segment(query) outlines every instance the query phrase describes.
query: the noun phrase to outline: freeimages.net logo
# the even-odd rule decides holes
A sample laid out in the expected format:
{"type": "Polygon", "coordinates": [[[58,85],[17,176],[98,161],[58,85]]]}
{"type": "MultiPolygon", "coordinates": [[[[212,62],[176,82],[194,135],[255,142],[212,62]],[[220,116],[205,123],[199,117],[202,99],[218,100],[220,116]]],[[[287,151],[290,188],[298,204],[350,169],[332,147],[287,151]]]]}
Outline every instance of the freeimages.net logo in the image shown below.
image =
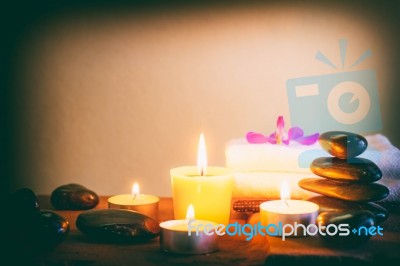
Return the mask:
{"type": "MultiPolygon", "coordinates": [[[[375,70],[371,69],[363,70],[334,73],[326,75],[313,76],[296,78],[287,80],[287,92],[292,125],[296,125],[300,126],[308,133],[329,131],[334,130],[339,130],[355,132],[364,132],[379,131],[382,127],[381,117],[379,105],[378,90],[375,70]]],[[[346,63],[347,39],[341,39],[339,43],[341,58],[342,69],[351,69],[361,63],[373,54],[370,49],[364,53],[353,63],[348,68],[346,63]]],[[[321,52],[317,52],[316,59],[337,70],[339,68],[333,63],[321,52]]]]}

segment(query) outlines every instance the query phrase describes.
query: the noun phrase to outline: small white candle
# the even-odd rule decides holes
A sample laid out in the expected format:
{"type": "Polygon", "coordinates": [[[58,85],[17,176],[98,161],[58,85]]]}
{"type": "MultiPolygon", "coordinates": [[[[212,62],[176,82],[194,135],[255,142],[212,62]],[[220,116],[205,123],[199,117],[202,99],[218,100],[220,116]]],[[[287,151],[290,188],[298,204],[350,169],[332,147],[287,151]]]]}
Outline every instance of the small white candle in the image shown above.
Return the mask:
{"type": "Polygon", "coordinates": [[[198,254],[204,254],[213,252],[218,249],[217,242],[217,235],[214,231],[218,224],[209,221],[199,220],[195,220],[193,205],[189,205],[187,210],[186,219],[176,220],[172,220],[160,223],[161,232],[160,237],[160,244],[163,251],[167,252],[191,255],[198,254]],[[205,226],[211,227],[209,233],[206,233],[205,226]]]}
{"type": "Polygon", "coordinates": [[[116,195],[108,199],[109,208],[120,209],[126,209],[138,212],[157,220],[158,216],[158,210],[159,198],[153,195],[140,194],[139,187],[137,183],[135,182],[132,188],[132,194],[126,194],[116,195]]]}
{"type": "Polygon", "coordinates": [[[289,187],[286,181],[283,181],[281,187],[281,200],[268,201],[261,204],[260,207],[260,220],[262,225],[267,226],[271,224],[277,225],[281,224],[284,231],[277,235],[284,233],[288,236],[304,236],[305,232],[304,228],[311,224],[315,224],[315,220],[318,214],[319,206],[316,204],[311,202],[300,200],[289,200],[290,194],[289,187]],[[287,226],[284,225],[290,225],[293,227],[287,226]],[[303,226],[299,226],[300,223],[303,226]],[[294,231],[290,231],[294,228],[294,231]]]}

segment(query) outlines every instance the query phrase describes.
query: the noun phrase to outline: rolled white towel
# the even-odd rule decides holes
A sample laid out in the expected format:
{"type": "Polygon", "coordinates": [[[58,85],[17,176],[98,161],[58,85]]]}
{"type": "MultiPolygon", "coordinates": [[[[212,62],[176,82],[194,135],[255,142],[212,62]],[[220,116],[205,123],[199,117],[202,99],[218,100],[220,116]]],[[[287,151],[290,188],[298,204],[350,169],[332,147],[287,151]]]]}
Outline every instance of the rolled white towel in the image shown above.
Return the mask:
{"type": "Polygon", "coordinates": [[[301,173],[267,172],[237,172],[233,175],[235,181],[232,196],[234,198],[253,198],[276,199],[280,199],[280,192],[281,184],[285,180],[289,185],[291,199],[305,199],[318,194],[304,190],[298,186],[298,181],[304,178],[319,177],[311,173],[301,173]]]}
{"type": "Polygon", "coordinates": [[[246,139],[235,139],[228,143],[225,151],[226,161],[226,166],[237,171],[246,172],[259,172],[263,171],[272,172],[287,172],[310,173],[309,165],[313,159],[323,156],[328,156],[329,154],[322,149],[318,143],[309,146],[301,145],[295,142],[291,142],[290,145],[265,143],[261,144],[254,144],[248,143],[246,139]],[[299,158],[304,158],[304,160],[299,163],[299,158]]]}

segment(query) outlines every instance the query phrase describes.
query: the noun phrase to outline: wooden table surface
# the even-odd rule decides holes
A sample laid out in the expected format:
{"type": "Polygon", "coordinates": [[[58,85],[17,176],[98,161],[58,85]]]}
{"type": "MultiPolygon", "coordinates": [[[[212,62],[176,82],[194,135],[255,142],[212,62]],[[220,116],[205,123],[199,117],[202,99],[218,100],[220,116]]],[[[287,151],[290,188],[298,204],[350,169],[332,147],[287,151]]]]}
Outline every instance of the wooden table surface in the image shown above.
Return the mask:
{"type": "MultiPolygon", "coordinates": [[[[244,237],[238,237],[224,236],[219,238],[219,251],[211,254],[190,256],[168,254],[160,251],[159,238],[154,239],[148,243],[123,245],[113,244],[96,243],[76,229],[75,220],[82,211],[56,211],[70,222],[71,230],[66,240],[49,253],[38,255],[32,263],[40,265],[166,265],[182,265],[186,264],[197,265],[262,265],[266,263],[270,265],[280,265],[284,263],[294,263],[298,265],[339,265],[374,264],[392,263],[397,265],[400,260],[400,207],[389,206],[390,218],[381,225],[384,229],[384,236],[373,236],[366,244],[349,249],[331,248],[326,246],[319,237],[313,237],[291,238],[284,241],[277,237],[256,237],[247,242],[244,237]]],[[[160,198],[159,212],[160,222],[173,219],[172,198],[160,198]]],[[[48,196],[39,196],[40,209],[53,209],[50,204],[48,196]]],[[[107,208],[107,197],[102,197],[97,209],[107,208]]],[[[236,216],[237,219],[230,219],[234,222],[246,223],[242,216],[236,216]]],[[[252,220],[257,218],[253,215],[252,220]]]]}

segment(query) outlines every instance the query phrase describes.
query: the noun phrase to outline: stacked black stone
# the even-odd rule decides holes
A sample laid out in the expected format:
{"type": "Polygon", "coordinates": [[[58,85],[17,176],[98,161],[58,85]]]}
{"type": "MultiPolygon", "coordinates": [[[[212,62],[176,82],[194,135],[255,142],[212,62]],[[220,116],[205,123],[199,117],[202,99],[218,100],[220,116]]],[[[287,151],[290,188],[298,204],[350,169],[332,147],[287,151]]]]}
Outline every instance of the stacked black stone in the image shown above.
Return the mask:
{"type": "Polygon", "coordinates": [[[44,252],[52,249],[65,240],[70,230],[69,222],[65,218],[50,210],[41,210],[34,192],[26,187],[18,190],[8,197],[8,201],[6,203],[7,215],[4,219],[5,224],[4,231],[7,245],[11,254],[17,253],[28,256],[32,255],[38,252],[44,252]]]}
{"type": "Polygon", "coordinates": [[[357,134],[339,131],[330,131],[320,135],[319,142],[323,149],[335,157],[323,157],[315,159],[311,164],[311,171],[325,179],[317,178],[307,178],[299,181],[299,186],[303,189],[323,195],[315,197],[309,200],[320,206],[320,213],[316,221],[323,226],[330,224],[349,224],[350,237],[344,237],[333,233],[333,228],[330,236],[326,231],[326,227],[322,232],[329,243],[343,245],[350,245],[359,244],[367,241],[371,235],[381,232],[375,227],[387,219],[389,213],[384,208],[372,202],[382,200],[390,194],[388,188],[380,184],[373,183],[381,179],[382,173],[378,166],[373,162],[367,159],[356,157],[363,153],[367,148],[368,144],[367,140],[362,136],[357,134]]]}

